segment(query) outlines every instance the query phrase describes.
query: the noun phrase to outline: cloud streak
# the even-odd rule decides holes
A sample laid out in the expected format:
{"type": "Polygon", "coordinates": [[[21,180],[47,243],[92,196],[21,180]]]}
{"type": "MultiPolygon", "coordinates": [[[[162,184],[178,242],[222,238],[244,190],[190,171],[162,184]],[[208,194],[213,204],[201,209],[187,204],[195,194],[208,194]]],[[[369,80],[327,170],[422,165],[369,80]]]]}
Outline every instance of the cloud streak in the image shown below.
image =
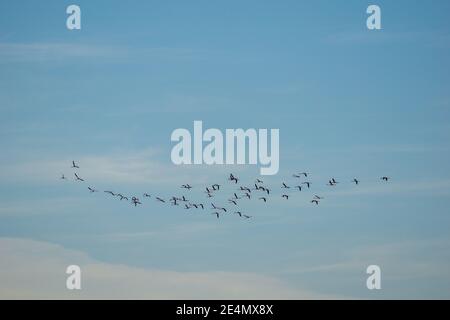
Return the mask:
{"type": "Polygon", "coordinates": [[[137,268],[125,265],[109,264],[94,260],[82,252],[67,249],[58,245],[38,241],[14,238],[0,238],[0,281],[1,285],[0,298],[5,299],[160,299],[298,299],[327,298],[327,296],[294,288],[274,277],[259,274],[251,273],[216,271],[206,272],[188,272],[137,268]],[[70,264],[78,264],[82,270],[82,289],[78,291],[70,291],[65,288],[66,277],[65,270],[70,264]]]}

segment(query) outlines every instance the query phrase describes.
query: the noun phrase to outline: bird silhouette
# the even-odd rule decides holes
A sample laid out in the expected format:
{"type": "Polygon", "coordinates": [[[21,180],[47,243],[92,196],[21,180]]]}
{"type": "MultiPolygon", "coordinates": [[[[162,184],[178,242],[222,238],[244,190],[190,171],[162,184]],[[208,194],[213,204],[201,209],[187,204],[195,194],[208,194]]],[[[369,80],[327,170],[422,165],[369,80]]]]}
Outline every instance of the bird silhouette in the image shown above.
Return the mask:
{"type": "Polygon", "coordinates": [[[215,213],[211,213],[217,216],[217,219],[219,219],[219,212],[213,212],[215,213]]]}
{"type": "Polygon", "coordinates": [[[77,181],[80,181],[84,182],[85,181],[76,174],[78,173],[74,173],[75,177],[77,181]]]}
{"type": "Polygon", "coordinates": [[[72,168],[79,168],[78,164],[77,166],[75,162],[75,161],[72,161],[72,168]]]}
{"type": "Polygon", "coordinates": [[[234,183],[237,184],[239,179],[236,177],[231,173],[228,180],[236,182],[234,183]]]}

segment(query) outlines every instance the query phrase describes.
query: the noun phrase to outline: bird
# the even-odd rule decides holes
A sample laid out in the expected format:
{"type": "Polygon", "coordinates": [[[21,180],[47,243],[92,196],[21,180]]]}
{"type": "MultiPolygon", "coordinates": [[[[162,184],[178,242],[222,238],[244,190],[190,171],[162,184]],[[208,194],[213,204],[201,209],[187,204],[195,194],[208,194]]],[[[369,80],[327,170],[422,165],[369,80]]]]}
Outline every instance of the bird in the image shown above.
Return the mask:
{"type": "Polygon", "coordinates": [[[384,176],[380,178],[382,180],[387,182],[390,178],[386,176],[384,176]]]}
{"type": "Polygon", "coordinates": [[[199,206],[203,209],[202,210],[204,209],[204,205],[201,203],[197,205],[199,206]]]}
{"type": "Polygon", "coordinates": [[[306,184],[308,189],[309,189],[311,184],[313,183],[309,182],[304,182],[301,184],[306,184]]]}
{"type": "Polygon", "coordinates": [[[359,179],[358,181],[355,177],[352,181],[353,182],[357,185],[359,184],[359,179]]]}
{"type": "Polygon", "coordinates": [[[282,188],[289,188],[291,187],[287,186],[283,181],[282,186],[282,188]]]}
{"type": "Polygon", "coordinates": [[[251,193],[251,190],[247,187],[245,187],[241,186],[240,189],[242,191],[248,191],[246,192],[251,193]]]}
{"type": "Polygon", "coordinates": [[[266,188],[265,189],[266,192],[269,196],[270,192],[270,189],[266,188]]]}
{"type": "Polygon", "coordinates": [[[114,196],[116,196],[116,194],[114,192],[110,191],[105,191],[103,192],[108,193],[114,196]]]}
{"type": "Polygon", "coordinates": [[[245,196],[249,199],[251,199],[251,195],[249,193],[245,193],[245,196]]]}
{"type": "Polygon", "coordinates": [[[256,183],[263,183],[263,181],[259,179],[256,179],[256,183]]]}
{"type": "Polygon", "coordinates": [[[63,180],[67,180],[67,179],[64,174],[62,174],[61,179],[63,180]]]}
{"type": "Polygon", "coordinates": [[[331,180],[333,184],[337,184],[340,182],[337,182],[333,177],[331,180]]]}
{"type": "Polygon", "coordinates": [[[301,175],[295,174],[291,175],[296,178],[301,178],[301,175]]]}
{"type": "Polygon", "coordinates": [[[236,182],[234,183],[237,184],[239,179],[236,177],[231,173],[228,180],[236,182]]]}
{"type": "Polygon", "coordinates": [[[147,193],[144,193],[143,196],[146,197],[151,197],[151,195],[147,193]]]}
{"type": "Polygon", "coordinates": [[[308,176],[308,173],[307,172],[303,172],[298,174],[303,175],[306,177],[308,176]]]}
{"type": "Polygon", "coordinates": [[[88,187],[88,188],[91,193],[95,192],[99,192],[98,191],[90,187],[88,187]]]}
{"type": "Polygon", "coordinates": [[[240,196],[239,198],[235,192],[234,195],[234,199],[237,199],[235,200],[240,199],[240,196]]]}
{"type": "Polygon", "coordinates": [[[331,186],[335,186],[335,182],[334,184],[332,180],[329,180],[328,185],[331,186]]]}
{"type": "Polygon", "coordinates": [[[248,215],[243,214],[245,215],[241,215],[246,219],[248,219],[252,217],[248,215]]]}
{"type": "Polygon", "coordinates": [[[263,200],[265,203],[267,200],[267,198],[265,197],[260,197],[259,200],[263,200]]]}
{"type": "Polygon", "coordinates": [[[77,181],[85,181],[77,175],[77,173],[74,173],[75,176],[77,181]]]}
{"type": "Polygon", "coordinates": [[[126,199],[128,202],[128,197],[126,197],[121,194],[117,194],[118,197],[120,197],[120,200],[126,199]]]}
{"type": "Polygon", "coordinates": [[[183,188],[184,188],[189,190],[193,187],[188,184],[184,184],[180,187],[183,188]]]}
{"type": "Polygon", "coordinates": [[[319,201],[314,199],[315,200],[311,200],[311,203],[315,203],[317,206],[319,203],[319,201]]]}
{"type": "Polygon", "coordinates": [[[296,186],[294,187],[298,188],[299,192],[300,191],[302,190],[302,186],[296,186]]]}
{"type": "Polygon", "coordinates": [[[213,209],[220,210],[224,210],[222,211],[227,212],[227,210],[225,208],[217,207],[212,203],[211,204],[213,208],[213,209]]]}
{"type": "Polygon", "coordinates": [[[324,198],[317,195],[314,195],[314,197],[316,200],[320,200],[324,198]]]}
{"type": "Polygon", "coordinates": [[[216,215],[219,220],[219,212],[213,212],[215,213],[210,213],[216,215]]]}
{"type": "Polygon", "coordinates": [[[237,211],[233,213],[240,215],[238,216],[242,217],[242,213],[239,211],[237,211]]]}
{"type": "Polygon", "coordinates": [[[192,207],[190,205],[186,204],[185,205],[185,209],[189,209],[192,207]]]}
{"type": "Polygon", "coordinates": [[[135,206],[135,208],[138,204],[142,204],[141,203],[138,198],[133,197],[132,202],[135,206]]]}
{"type": "Polygon", "coordinates": [[[229,202],[235,204],[233,205],[237,205],[237,202],[235,200],[231,199],[230,198],[229,202]]]}
{"type": "Polygon", "coordinates": [[[220,190],[220,185],[218,184],[213,184],[212,186],[213,190],[220,190]]]}
{"type": "Polygon", "coordinates": [[[74,160],[73,162],[72,160],[72,168],[78,168],[80,167],[76,165],[74,160]]]}
{"type": "Polygon", "coordinates": [[[156,199],[157,201],[165,203],[165,200],[159,197],[156,197],[156,199]]]}
{"type": "Polygon", "coordinates": [[[284,199],[285,197],[287,201],[289,198],[289,196],[285,194],[283,194],[282,196],[284,199]]]}

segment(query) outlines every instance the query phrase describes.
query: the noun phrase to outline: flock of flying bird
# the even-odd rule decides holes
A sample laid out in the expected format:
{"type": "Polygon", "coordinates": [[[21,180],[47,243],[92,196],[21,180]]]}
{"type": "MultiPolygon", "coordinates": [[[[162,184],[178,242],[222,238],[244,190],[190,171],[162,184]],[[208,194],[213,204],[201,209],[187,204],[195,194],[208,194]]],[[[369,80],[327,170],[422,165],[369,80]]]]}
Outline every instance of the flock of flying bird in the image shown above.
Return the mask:
{"type": "MultiPolygon", "coordinates": [[[[207,208],[205,203],[192,202],[184,196],[173,196],[167,200],[159,196],[152,196],[156,201],[162,203],[170,203],[174,206],[180,206],[187,210],[192,209],[199,209],[203,210],[208,209],[212,210],[211,214],[218,218],[223,214],[232,212],[242,218],[249,219],[253,216],[239,212],[239,201],[243,199],[250,199],[255,198],[260,201],[266,203],[271,195],[273,195],[272,189],[265,185],[261,179],[256,179],[252,187],[238,185],[240,179],[231,173],[227,179],[232,184],[236,185],[237,189],[228,199],[229,204],[233,206],[236,210],[228,210],[224,207],[220,207],[211,202],[211,208],[207,208]]],[[[289,201],[290,196],[286,190],[292,189],[300,192],[305,188],[309,190],[313,182],[307,181],[309,173],[303,172],[291,175],[298,182],[291,186],[282,181],[281,188],[282,191],[281,198],[289,201]]],[[[141,200],[136,196],[129,197],[109,190],[102,191],[121,200],[130,201],[135,207],[142,204],[141,200]]],[[[212,198],[220,191],[222,186],[219,184],[212,184],[211,186],[207,186],[204,191],[206,198],[212,198]]],[[[315,194],[309,202],[318,206],[323,197],[315,194]]],[[[328,181],[327,186],[335,187],[339,182],[332,178],[328,181]]],[[[77,172],[74,172],[75,181],[82,182],[86,181],[79,176],[77,172]]],[[[193,187],[189,184],[183,184],[180,188],[190,191],[193,187]]],[[[81,168],[73,160],[71,169],[77,169],[81,168]]],[[[88,185],[89,192],[94,193],[100,191],[88,185]]],[[[380,179],[385,182],[389,182],[390,178],[383,175],[380,179]]],[[[357,185],[361,182],[355,177],[351,182],[357,185]]],[[[143,198],[152,198],[151,194],[143,193],[143,198]]],[[[61,180],[67,180],[66,176],[62,173],[61,180]]]]}

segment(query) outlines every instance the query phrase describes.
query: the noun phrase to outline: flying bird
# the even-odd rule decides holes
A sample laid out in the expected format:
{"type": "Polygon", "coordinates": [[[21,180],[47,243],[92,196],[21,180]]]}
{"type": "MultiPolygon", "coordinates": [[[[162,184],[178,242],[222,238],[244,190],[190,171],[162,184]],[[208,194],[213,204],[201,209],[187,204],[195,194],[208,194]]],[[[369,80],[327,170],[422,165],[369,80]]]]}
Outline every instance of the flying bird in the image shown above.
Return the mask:
{"type": "Polygon", "coordinates": [[[315,203],[317,206],[319,203],[319,201],[314,199],[315,200],[311,200],[311,203],[315,203]]]}
{"type": "Polygon", "coordinates": [[[386,176],[384,176],[380,178],[382,180],[387,182],[390,178],[386,176]]]}
{"type": "Polygon", "coordinates": [[[99,192],[98,191],[90,187],[88,187],[88,188],[91,193],[95,192],[99,192]]]}
{"type": "Polygon", "coordinates": [[[218,210],[224,210],[222,211],[227,212],[227,210],[225,208],[217,207],[212,203],[211,204],[213,209],[218,210]]]}
{"type": "Polygon", "coordinates": [[[61,179],[63,180],[67,180],[67,179],[64,174],[62,174],[61,179]]]}
{"type": "Polygon", "coordinates": [[[282,198],[286,198],[287,201],[289,198],[289,196],[285,194],[284,195],[283,193],[282,198]]]}
{"type": "Polygon", "coordinates": [[[116,194],[114,192],[110,191],[105,191],[103,192],[108,193],[114,196],[116,196],[116,194]]]}
{"type": "Polygon", "coordinates": [[[282,186],[282,188],[289,188],[291,187],[287,186],[283,181],[282,186]]]}
{"type": "Polygon", "coordinates": [[[210,213],[216,215],[219,220],[219,212],[213,212],[215,213],[210,213]]]}
{"type": "Polygon", "coordinates": [[[157,201],[165,203],[165,200],[161,198],[157,197],[156,198],[157,201]]]}
{"type": "Polygon", "coordinates": [[[85,181],[77,175],[77,173],[74,173],[75,176],[77,181],[85,181]]]}
{"type": "Polygon", "coordinates": [[[233,181],[235,181],[235,184],[237,184],[239,179],[236,177],[231,173],[228,180],[233,181]]]}
{"type": "Polygon", "coordinates": [[[263,200],[265,203],[267,200],[267,198],[265,197],[260,197],[259,200],[263,200]]]}
{"type": "Polygon", "coordinates": [[[72,168],[78,168],[80,167],[76,165],[74,160],[73,162],[72,160],[72,168]]]}
{"type": "Polygon", "coordinates": [[[300,191],[302,190],[302,186],[296,186],[294,187],[298,188],[299,192],[300,191]]]}
{"type": "Polygon", "coordinates": [[[185,184],[181,186],[181,187],[189,190],[193,187],[188,184],[185,184]]]}
{"type": "Polygon", "coordinates": [[[309,189],[311,184],[313,183],[309,182],[304,182],[301,184],[306,184],[308,189],[309,189]]]}
{"type": "Polygon", "coordinates": [[[359,179],[358,181],[355,177],[352,181],[353,182],[357,185],[359,184],[359,179]]]}

